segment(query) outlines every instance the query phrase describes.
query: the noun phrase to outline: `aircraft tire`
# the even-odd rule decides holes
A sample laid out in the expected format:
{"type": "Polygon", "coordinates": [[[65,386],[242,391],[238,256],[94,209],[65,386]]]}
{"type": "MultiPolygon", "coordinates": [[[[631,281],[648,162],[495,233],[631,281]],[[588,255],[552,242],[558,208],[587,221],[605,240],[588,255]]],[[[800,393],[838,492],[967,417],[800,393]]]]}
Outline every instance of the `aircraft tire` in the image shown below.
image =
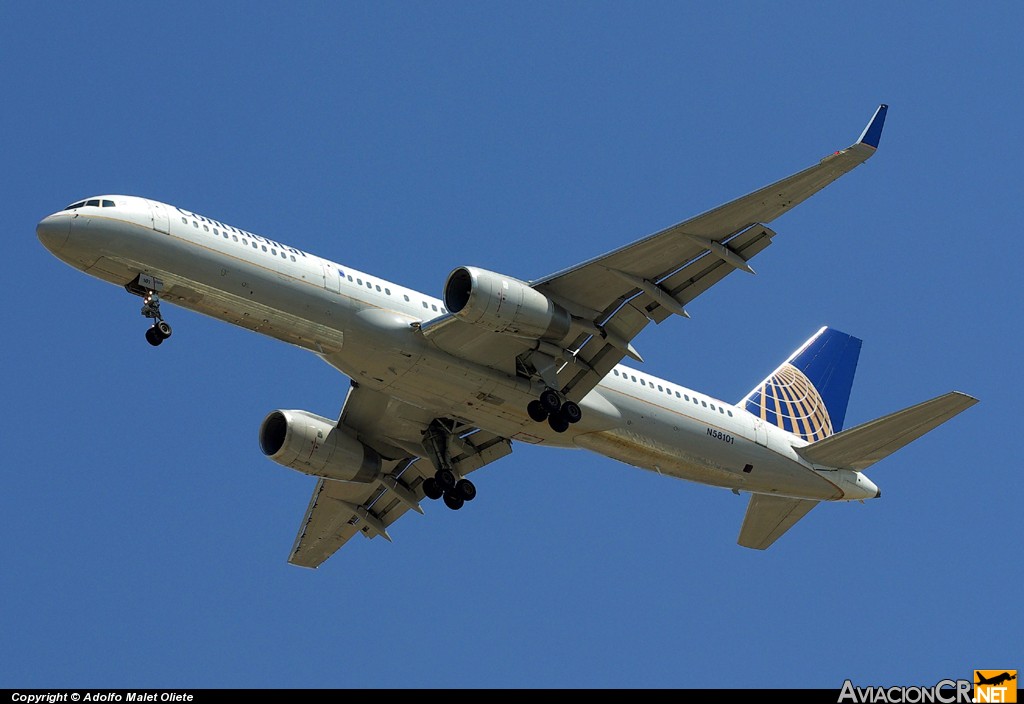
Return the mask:
{"type": "Polygon", "coordinates": [[[464,504],[464,499],[450,492],[446,492],[443,496],[443,499],[446,506],[452,510],[460,510],[464,504]]]}

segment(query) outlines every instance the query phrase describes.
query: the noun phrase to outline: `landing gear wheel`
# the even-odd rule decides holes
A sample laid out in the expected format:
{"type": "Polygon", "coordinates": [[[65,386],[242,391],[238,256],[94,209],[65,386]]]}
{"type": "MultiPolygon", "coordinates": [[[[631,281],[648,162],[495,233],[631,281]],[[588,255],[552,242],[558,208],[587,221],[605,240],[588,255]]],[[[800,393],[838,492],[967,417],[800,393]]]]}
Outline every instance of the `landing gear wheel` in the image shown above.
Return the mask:
{"type": "Polygon", "coordinates": [[[561,408],[560,413],[568,423],[573,424],[579,422],[582,417],[582,411],[579,406],[579,405],[571,401],[566,401],[561,408]]]}
{"type": "Polygon", "coordinates": [[[155,327],[151,327],[146,330],[145,337],[148,343],[154,347],[160,345],[165,338],[158,333],[155,327]]]}
{"type": "Polygon", "coordinates": [[[456,479],[454,473],[448,469],[441,469],[436,472],[434,478],[437,485],[443,492],[447,493],[455,487],[456,483],[456,479]]]}
{"type": "Polygon", "coordinates": [[[164,321],[160,320],[155,324],[153,328],[160,337],[164,339],[169,338],[172,334],[172,329],[170,325],[164,321]]]}
{"type": "Polygon", "coordinates": [[[455,484],[454,492],[457,496],[465,501],[471,501],[476,497],[477,491],[474,484],[470,481],[466,479],[461,479],[455,484]]]}
{"type": "Polygon", "coordinates": [[[545,410],[550,414],[554,414],[557,413],[561,406],[561,400],[558,393],[554,390],[549,388],[541,393],[539,400],[542,407],[545,410]]]}
{"type": "Polygon", "coordinates": [[[548,421],[550,427],[557,433],[563,433],[569,428],[569,422],[560,414],[556,414],[549,416],[548,421]]]}
{"type": "Polygon", "coordinates": [[[423,483],[423,489],[426,497],[432,500],[440,499],[444,494],[443,490],[439,487],[436,481],[433,477],[427,477],[423,483]]]}
{"type": "Polygon", "coordinates": [[[446,492],[443,496],[444,503],[449,508],[453,510],[459,510],[464,504],[464,499],[450,492],[446,492]]]}
{"type": "Polygon", "coordinates": [[[543,422],[548,418],[549,414],[539,400],[532,400],[527,406],[527,412],[531,419],[537,422],[543,422]]]}

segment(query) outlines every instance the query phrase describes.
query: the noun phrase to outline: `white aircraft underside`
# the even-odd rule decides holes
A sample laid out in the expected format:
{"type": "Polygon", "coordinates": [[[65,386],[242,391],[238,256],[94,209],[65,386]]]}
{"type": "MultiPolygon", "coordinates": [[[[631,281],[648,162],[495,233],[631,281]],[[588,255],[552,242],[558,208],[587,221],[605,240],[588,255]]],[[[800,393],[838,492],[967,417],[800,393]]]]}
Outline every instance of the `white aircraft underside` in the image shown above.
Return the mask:
{"type": "MultiPolygon", "coordinates": [[[[626,356],[640,360],[630,341],[650,322],[660,323],[733,270],[752,271],[747,261],[769,244],[775,233],[763,225],[870,157],[877,147],[886,108],[881,106],[856,144],[797,174],[709,212],[579,266],[529,283],[471,267],[459,267],[449,276],[443,301],[195,213],[141,197],[109,195],[84,200],[41,220],[36,230],[44,246],[67,264],[144,297],[144,314],[155,321],[146,338],[157,345],[171,334],[158,304],[163,300],[313,351],[354,382],[337,421],[302,411],[273,411],[261,427],[261,449],[277,462],[319,478],[289,560],[295,564],[315,568],[357,532],[391,539],[387,528],[409,509],[420,511],[423,497],[440,498],[455,509],[477,493],[465,475],[510,453],[514,441],[565,448],[583,448],[646,470],[753,494],[738,542],[745,546],[765,549],[820,501],[870,499],[881,493],[861,470],[977,402],[956,392],[839,433],[846,398],[821,400],[842,393],[817,388],[818,411],[811,401],[774,401],[774,376],[755,388],[766,399],[755,415],[750,396],[735,406],[618,363],[626,356]],[[789,407],[807,416],[798,421],[781,418],[789,407]],[[827,425],[811,427],[816,412],[827,425]]],[[[800,353],[817,344],[808,371],[812,378],[821,359],[855,338],[822,329],[776,371],[802,378],[800,353]]],[[[856,354],[841,364],[852,378],[856,354]]]]}

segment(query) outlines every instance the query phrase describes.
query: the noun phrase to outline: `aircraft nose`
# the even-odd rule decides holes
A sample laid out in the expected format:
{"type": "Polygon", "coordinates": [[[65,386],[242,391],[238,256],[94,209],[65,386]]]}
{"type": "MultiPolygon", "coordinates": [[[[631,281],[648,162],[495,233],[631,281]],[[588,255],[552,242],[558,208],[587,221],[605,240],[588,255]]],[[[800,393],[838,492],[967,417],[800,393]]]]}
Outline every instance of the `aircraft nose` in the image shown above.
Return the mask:
{"type": "Polygon", "coordinates": [[[43,245],[50,251],[56,253],[66,244],[70,229],[70,217],[54,214],[46,217],[39,222],[36,229],[37,236],[43,245]]]}

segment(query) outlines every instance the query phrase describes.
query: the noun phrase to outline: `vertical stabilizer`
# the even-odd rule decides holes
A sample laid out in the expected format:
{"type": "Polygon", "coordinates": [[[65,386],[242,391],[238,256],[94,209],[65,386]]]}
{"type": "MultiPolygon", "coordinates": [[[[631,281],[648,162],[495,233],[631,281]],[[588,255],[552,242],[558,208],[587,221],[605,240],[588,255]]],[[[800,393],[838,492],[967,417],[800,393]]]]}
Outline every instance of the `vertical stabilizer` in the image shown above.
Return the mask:
{"type": "Polygon", "coordinates": [[[824,326],[770,375],[747,394],[737,405],[764,420],[810,442],[820,440],[842,430],[862,342],[860,339],[824,326]]]}

